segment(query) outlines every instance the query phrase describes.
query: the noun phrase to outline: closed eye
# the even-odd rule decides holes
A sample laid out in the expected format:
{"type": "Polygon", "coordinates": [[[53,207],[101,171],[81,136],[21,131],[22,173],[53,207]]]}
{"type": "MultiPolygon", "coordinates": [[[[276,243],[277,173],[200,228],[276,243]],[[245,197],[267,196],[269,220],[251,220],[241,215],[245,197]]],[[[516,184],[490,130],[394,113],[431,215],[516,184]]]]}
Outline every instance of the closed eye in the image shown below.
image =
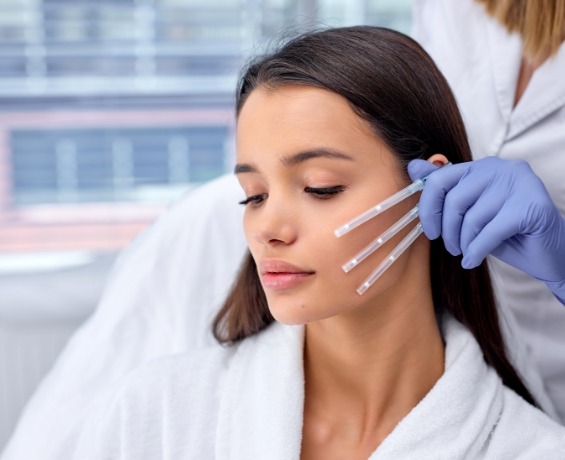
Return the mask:
{"type": "Polygon", "coordinates": [[[337,186],[317,188],[311,187],[307,187],[303,190],[318,199],[328,199],[342,192],[346,189],[346,186],[341,185],[337,185],[337,186]]]}
{"type": "Polygon", "coordinates": [[[251,204],[255,206],[259,205],[262,201],[267,198],[267,194],[263,192],[263,194],[254,195],[246,198],[245,200],[239,202],[240,205],[246,205],[251,204]]]}

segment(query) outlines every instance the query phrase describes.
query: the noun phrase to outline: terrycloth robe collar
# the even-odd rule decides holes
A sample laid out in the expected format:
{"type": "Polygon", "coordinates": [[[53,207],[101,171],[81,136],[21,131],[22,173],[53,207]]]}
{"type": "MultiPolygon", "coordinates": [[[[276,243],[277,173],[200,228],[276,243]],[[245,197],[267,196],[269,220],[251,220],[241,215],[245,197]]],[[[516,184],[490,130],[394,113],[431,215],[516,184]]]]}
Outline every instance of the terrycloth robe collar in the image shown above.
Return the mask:
{"type": "MultiPolygon", "coordinates": [[[[303,348],[304,344],[304,327],[272,324],[267,330],[242,342],[231,363],[221,399],[216,444],[216,458],[237,460],[260,459],[282,460],[299,459],[302,435],[304,396],[303,348]]],[[[501,414],[503,403],[503,385],[493,370],[485,364],[480,348],[471,333],[454,319],[447,317],[444,321],[444,336],[446,341],[445,372],[428,394],[395,428],[371,456],[370,460],[379,458],[436,459],[441,451],[441,458],[472,458],[483,449],[501,414]]]]}

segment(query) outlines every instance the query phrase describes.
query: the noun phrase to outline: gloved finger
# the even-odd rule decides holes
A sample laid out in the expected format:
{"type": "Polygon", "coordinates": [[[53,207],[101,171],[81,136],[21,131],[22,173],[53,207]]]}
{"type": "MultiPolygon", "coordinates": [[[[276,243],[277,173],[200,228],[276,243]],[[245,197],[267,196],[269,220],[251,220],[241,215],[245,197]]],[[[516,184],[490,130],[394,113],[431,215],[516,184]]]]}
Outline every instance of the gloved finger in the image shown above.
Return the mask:
{"type": "Polygon", "coordinates": [[[466,254],[471,243],[481,232],[487,224],[495,218],[505,205],[505,197],[498,193],[489,193],[488,189],[480,195],[472,207],[466,213],[461,227],[460,240],[460,247],[461,253],[466,254]]]}
{"type": "MultiPolygon", "coordinates": [[[[468,211],[473,208],[482,195],[486,192],[489,182],[488,178],[483,175],[474,175],[468,171],[460,178],[458,182],[447,194],[444,201],[442,221],[442,235],[446,249],[453,255],[459,255],[462,251],[461,240],[464,221],[468,221],[468,211]]],[[[475,214],[479,211],[475,210],[475,214]]]]}
{"type": "Polygon", "coordinates": [[[476,267],[484,260],[486,256],[490,254],[506,240],[519,233],[519,224],[512,216],[512,212],[506,212],[504,209],[495,216],[469,244],[464,254],[462,261],[462,266],[467,269],[476,267]]]}
{"type": "Polygon", "coordinates": [[[425,160],[415,159],[410,162],[407,167],[408,173],[412,181],[419,179],[429,174],[439,168],[439,167],[425,160]]]}
{"type": "Polygon", "coordinates": [[[423,230],[427,237],[432,240],[438,238],[442,233],[442,221],[444,201],[447,194],[459,181],[462,176],[468,171],[470,163],[461,163],[440,168],[430,174],[427,180],[419,200],[419,215],[423,230]]]}

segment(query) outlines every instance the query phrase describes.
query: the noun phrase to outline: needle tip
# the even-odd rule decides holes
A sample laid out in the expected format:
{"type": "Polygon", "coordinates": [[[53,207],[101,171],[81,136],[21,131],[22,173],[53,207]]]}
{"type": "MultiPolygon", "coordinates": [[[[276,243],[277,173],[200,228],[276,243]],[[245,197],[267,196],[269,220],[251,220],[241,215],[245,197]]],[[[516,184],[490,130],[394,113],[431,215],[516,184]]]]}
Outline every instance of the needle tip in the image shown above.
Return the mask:
{"type": "Polygon", "coordinates": [[[349,225],[345,225],[339,228],[334,231],[335,236],[339,238],[340,237],[347,233],[349,230],[349,225]]]}
{"type": "Polygon", "coordinates": [[[342,266],[343,271],[346,273],[347,273],[353,269],[359,262],[356,260],[358,259],[353,259],[342,266]]]}
{"type": "Polygon", "coordinates": [[[366,290],[371,286],[367,284],[369,283],[365,283],[359,287],[356,291],[359,295],[363,295],[366,290]]]}

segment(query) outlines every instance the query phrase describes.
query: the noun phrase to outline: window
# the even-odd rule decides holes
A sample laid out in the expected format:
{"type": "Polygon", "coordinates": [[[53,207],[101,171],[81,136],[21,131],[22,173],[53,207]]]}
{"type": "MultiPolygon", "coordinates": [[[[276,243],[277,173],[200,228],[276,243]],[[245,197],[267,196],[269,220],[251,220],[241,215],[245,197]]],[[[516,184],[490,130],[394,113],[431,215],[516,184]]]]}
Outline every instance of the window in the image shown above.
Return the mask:
{"type": "Polygon", "coordinates": [[[14,130],[10,137],[12,172],[12,202],[17,206],[52,203],[167,201],[172,196],[166,192],[179,186],[196,185],[216,177],[225,172],[225,143],[230,133],[226,125],[188,126],[170,126],[159,128],[149,125],[132,128],[102,128],[98,127],[75,129],[14,130]]]}

